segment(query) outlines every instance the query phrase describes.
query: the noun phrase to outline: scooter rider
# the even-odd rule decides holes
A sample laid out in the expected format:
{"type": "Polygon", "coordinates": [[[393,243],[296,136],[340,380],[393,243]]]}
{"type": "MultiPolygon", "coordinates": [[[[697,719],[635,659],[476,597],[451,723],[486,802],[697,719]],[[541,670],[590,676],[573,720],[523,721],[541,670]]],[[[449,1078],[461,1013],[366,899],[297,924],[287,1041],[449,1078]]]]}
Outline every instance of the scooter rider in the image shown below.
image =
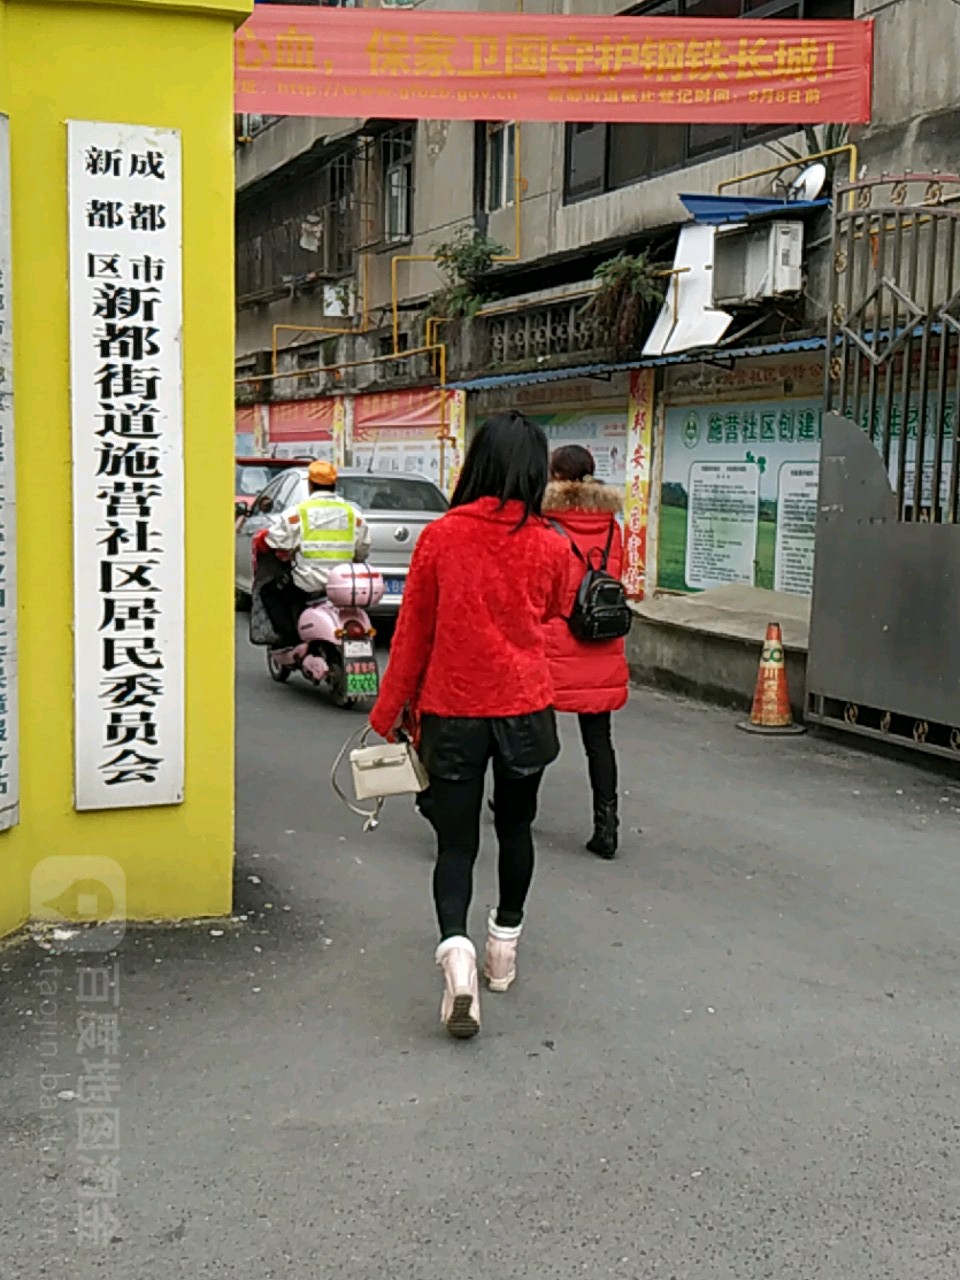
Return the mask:
{"type": "Polygon", "coordinates": [[[278,634],[290,645],[299,642],[297,623],[309,599],[324,593],[330,570],[339,563],[367,561],[370,549],[370,530],[357,507],[336,493],[337,469],[331,462],[316,460],[308,468],[309,495],[306,500],[287,509],[252,540],[254,557],[267,548],[292,554],[292,570],[260,586],[261,599],[278,634]]]}

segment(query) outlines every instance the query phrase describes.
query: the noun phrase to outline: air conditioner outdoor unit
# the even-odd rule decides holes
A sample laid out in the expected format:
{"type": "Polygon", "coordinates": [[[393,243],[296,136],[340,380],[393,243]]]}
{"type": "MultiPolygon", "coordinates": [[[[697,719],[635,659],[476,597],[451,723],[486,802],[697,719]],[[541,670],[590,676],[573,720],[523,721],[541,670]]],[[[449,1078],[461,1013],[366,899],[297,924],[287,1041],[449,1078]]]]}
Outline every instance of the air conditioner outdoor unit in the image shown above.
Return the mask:
{"type": "Polygon", "coordinates": [[[754,305],[766,299],[798,294],[802,285],[803,225],[799,220],[767,222],[718,231],[714,249],[712,300],[714,307],[723,308],[754,305]]]}

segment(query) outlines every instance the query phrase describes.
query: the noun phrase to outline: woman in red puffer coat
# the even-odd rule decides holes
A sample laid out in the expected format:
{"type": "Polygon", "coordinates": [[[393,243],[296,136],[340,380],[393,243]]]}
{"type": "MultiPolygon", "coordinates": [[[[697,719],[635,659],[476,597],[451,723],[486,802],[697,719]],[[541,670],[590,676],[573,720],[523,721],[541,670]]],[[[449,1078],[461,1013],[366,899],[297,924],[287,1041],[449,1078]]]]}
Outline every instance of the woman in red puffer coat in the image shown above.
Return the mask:
{"type": "MultiPolygon", "coordinates": [[[[601,858],[611,859],[616,855],[618,839],[618,775],[610,717],[627,702],[629,677],[624,639],[586,643],[576,640],[563,617],[547,623],[547,656],[554,689],[555,711],[576,713],[587,758],[593,801],[594,832],[586,848],[601,858]]],[[[602,554],[610,537],[610,549],[606,569],[614,577],[622,575],[623,539],[618,517],[623,504],[617,492],[594,479],[595,461],[589,450],[575,444],[558,448],[551,456],[551,479],[543,503],[544,517],[559,527],[587,561],[591,551],[602,554]]],[[[568,581],[568,596],[571,608],[586,569],[571,547],[568,581]]]]}

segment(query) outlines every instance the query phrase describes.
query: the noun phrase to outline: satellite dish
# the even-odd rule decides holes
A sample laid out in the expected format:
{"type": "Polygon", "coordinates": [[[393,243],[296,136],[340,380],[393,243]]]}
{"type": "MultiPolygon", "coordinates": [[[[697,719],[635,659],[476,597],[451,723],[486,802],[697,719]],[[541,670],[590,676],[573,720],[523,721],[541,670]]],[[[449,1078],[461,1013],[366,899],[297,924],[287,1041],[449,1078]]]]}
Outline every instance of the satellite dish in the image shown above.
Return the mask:
{"type": "Polygon", "coordinates": [[[827,177],[827,170],[825,165],[819,161],[811,164],[802,170],[788,188],[786,197],[788,202],[804,202],[816,200],[825,185],[827,177]]]}

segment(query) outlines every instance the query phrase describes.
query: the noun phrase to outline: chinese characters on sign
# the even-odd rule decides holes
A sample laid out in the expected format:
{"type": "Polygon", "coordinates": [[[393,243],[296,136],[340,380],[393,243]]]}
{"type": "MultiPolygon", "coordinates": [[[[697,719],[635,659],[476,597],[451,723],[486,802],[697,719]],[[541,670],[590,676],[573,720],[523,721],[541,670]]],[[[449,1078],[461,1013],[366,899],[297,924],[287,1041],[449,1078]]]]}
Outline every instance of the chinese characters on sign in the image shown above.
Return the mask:
{"type": "Polygon", "coordinates": [[[183,785],[183,555],[181,173],[179,133],[148,127],[68,121],[68,147],[75,606],[75,694],[76,808],[83,810],[180,803],[183,785]]]}
{"type": "Polygon", "coordinates": [[[77,1165],[77,1240],[81,1245],[103,1247],[118,1241],[122,1224],[119,1216],[121,1112],[118,1103],[120,1089],[119,964],[107,966],[77,966],[76,1050],[82,1068],[76,1079],[77,1165]]]}
{"type": "Polygon", "coordinates": [[[651,368],[631,372],[626,450],[627,454],[626,465],[624,518],[625,530],[623,584],[629,599],[642,600],[646,594],[647,576],[647,541],[654,401],[654,373],[651,368]]]}
{"type": "Polygon", "coordinates": [[[0,114],[0,830],[5,830],[19,822],[19,812],[16,592],[16,553],[12,304],[11,279],[11,195],[8,118],[0,114]]]}
{"type": "MultiPolygon", "coordinates": [[[[943,422],[942,466],[939,501],[942,506],[948,502],[951,470],[956,430],[956,406],[948,393],[942,401],[934,391],[926,401],[923,417],[925,446],[920,498],[921,504],[920,519],[924,519],[924,511],[933,505],[933,476],[934,464],[932,440],[939,422],[943,422]]],[[[889,408],[889,458],[888,473],[892,487],[896,490],[899,482],[900,452],[902,443],[904,451],[903,491],[912,496],[915,489],[920,404],[914,399],[905,407],[895,400],[889,408]]],[[[871,420],[868,406],[861,409],[860,424],[878,450],[882,455],[887,408],[885,398],[879,397],[871,420]]]]}
{"type": "Polygon", "coordinates": [[[351,462],[354,467],[424,476],[450,494],[458,472],[462,453],[463,392],[432,388],[376,393],[354,397],[352,401],[352,428],[348,433],[351,462]]]}
{"type": "Polygon", "coordinates": [[[671,406],[666,410],[658,535],[658,587],[693,592],[738,582],[808,596],[813,588],[813,510],[816,499],[822,414],[819,400],[794,400],[671,406]]]}
{"type": "Polygon", "coordinates": [[[345,398],[341,396],[336,398],[333,408],[332,440],[333,446],[333,456],[332,461],[339,467],[344,465],[346,441],[347,418],[345,398]]]}
{"type": "Polygon", "coordinates": [[[450,437],[445,450],[444,463],[443,487],[448,498],[452,497],[460,476],[465,455],[466,441],[466,391],[456,391],[451,394],[449,409],[450,417],[448,427],[450,437]]]}
{"type": "Polygon", "coordinates": [[[804,22],[799,20],[691,19],[407,11],[399,23],[381,9],[259,5],[235,38],[236,111],[283,115],[357,115],[370,112],[399,118],[772,123],[864,122],[869,119],[873,30],[869,21],[804,22]]]}

